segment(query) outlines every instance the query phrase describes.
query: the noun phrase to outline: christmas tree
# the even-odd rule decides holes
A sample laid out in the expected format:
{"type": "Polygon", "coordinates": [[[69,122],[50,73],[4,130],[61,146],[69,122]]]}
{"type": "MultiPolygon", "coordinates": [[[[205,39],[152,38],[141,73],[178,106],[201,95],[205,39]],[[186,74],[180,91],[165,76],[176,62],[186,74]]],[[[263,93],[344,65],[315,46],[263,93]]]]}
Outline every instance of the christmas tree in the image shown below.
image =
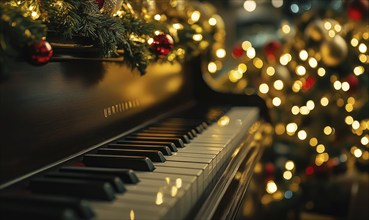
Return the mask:
{"type": "MultiPolygon", "coordinates": [[[[259,176],[265,187],[254,187],[259,194],[259,198],[265,209],[261,219],[280,219],[293,218],[298,210],[309,210],[339,216],[347,216],[350,191],[339,176],[348,176],[353,172],[369,172],[369,21],[369,1],[270,1],[261,3],[249,0],[237,5],[244,14],[251,13],[258,7],[269,7],[283,13],[271,35],[266,24],[254,27],[257,37],[244,35],[240,29],[239,40],[224,54],[229,54],[233,59],[225,61],[223,56],[209,56],[204,68],[211,76],[209,81],[214,83],[216,88],[221,88],[227,92],[244,93],[257,93],[266,101],[274,125],[275,137],[273,146],[263,155],[264,165],[258,168],[259,176]],[[265,44],[259,44],[263,37],[265,44]],[[229,67],[230,62],[235,64],[229,67]]],[[[253,24],[249,23],[243,29],[252,29],[253,24]]]]}

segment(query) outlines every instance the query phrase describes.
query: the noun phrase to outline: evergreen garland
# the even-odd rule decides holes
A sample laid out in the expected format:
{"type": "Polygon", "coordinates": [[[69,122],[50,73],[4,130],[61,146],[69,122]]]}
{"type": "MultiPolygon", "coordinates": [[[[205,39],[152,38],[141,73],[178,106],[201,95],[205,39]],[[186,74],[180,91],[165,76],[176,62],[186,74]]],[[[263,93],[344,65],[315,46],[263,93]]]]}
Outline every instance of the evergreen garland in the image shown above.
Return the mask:
{"type": "Polygon", "coordinates": [[[0,3],[1,20],[0,21],[1,38],[0,57],[0,66],[9,54],[18,55],[24,48],[40,41],[42,37],[47,36],[46,31],[51,32],[66,39],[71,39],[81,37],[89,39],[96,47],[100,49],[102,57],[113,57],[118,55],[118,49],[123,50],[124,62],[132,68],[136,68],[141,74],[144,74],[147,66],[151,59],[149,45],[145,42],[148,37],[153,35],[155,29],[153,24],[143,21],[128,12],[120,16],[111,16],[105,13],[101,13],[95,0],[20,0],[16,1],[7,1],[0,3]],[[17,45],[16,51],[11,51],[10,45],[17,45]],[[137,36],[140,41],[132,40],[132,36],[137,36]],[[33,10],[34,14],[31,13],[30,6],[33,10]]]}

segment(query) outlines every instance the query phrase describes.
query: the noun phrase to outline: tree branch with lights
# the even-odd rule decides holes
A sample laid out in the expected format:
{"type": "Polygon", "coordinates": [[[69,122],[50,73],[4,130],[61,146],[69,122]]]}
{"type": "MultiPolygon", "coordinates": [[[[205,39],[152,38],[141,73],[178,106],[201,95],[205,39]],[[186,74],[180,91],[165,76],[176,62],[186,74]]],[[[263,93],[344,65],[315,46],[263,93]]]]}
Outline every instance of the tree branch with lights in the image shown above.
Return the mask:
{"type": "MultiPolygon", "coordinates": [[[[212,43],[217,28],[213,25],[209,25],[208,21],[203,19],[207,16],[204,9],[205,4],[193,4],[182,2],[177,5],[171,5],[164,1],[95,0],[8,0],[0,2],[0,35],[1,39],[0,50],[0,66],[5,67],[6,60],[13,59],[21,59],[26,60],[35,65],[46,64],[54,56],[53,46],[60,46],[60,42],[65,43],[71,42],[82,45],[91,45],[99,50],[100,57],[123,57],[123,63],[144,74],[149,63],[160,61],[182,61],[194,55],[198,55],[212,43]],[[57,45],[53,36],[57,36],[57,45]]],[[[207,9],[211,8],[214,13],[214,9],[207,5],[207,9]]]]}

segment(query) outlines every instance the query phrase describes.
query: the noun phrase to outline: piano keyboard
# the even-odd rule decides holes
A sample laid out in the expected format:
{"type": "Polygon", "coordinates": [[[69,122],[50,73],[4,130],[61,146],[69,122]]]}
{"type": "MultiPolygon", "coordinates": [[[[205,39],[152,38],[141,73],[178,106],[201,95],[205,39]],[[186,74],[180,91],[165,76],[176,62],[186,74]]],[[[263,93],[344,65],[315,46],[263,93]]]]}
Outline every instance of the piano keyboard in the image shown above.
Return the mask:
{"type": "Polygon", "coordinates": [[[0,217],[42,219],[185,219],[203,196],[215,186],[221,174],[229,162],[236,148],[247,135],[250,128],[258,119],[258,108],[234,107],[225,112],[221,109],[216,109],[207,113],[207,119],[201,120],[193,120],[181,117],[168,118],[112,142],[82,156],[81,160],[58,168],[57,170],[49,171],[41,176],[30,179],[26,192],[3,194],[0,198],[0,217]]]}

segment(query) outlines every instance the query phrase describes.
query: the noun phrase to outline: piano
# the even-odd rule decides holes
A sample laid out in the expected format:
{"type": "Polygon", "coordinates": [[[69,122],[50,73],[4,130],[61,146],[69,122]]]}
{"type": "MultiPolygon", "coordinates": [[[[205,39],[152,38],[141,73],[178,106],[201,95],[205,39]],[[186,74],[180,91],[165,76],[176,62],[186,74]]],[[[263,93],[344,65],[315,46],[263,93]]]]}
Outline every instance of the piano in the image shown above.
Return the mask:
{"type": "Polygon", "coordinates": [[[235,217],[245,194],[255,166],[271,138],[271,129],[267,110],[262,99],[256,95],[228,94],[214,91],[204,79],[201,64],[201,56],[184,63],[151,64],[143,77],[120,63],[107,60],[59,58],[55,56],[53,61],[43,66],[31,66],[25,62],[15,61],[0,79],[0,115],[1,137],[0,160],[0,219],[231,219],[235,217]]]}

